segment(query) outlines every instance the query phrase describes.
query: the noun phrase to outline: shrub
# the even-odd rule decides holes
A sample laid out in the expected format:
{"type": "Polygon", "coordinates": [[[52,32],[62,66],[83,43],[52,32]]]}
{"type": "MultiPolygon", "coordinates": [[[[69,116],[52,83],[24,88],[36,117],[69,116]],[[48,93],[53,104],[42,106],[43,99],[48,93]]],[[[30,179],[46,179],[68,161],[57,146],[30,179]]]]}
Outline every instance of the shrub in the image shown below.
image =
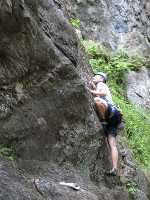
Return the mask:
{"type": "Polygon", "coordinates": [[[90,40],[91,41],[84,41],[82,42],[86,50],[86,51],[89,55],[89,63],[91,66],[94,72],[97,71],[102,71],[108,74],[109,77],[117,82],[121,82],[122,81],[123,73],[128,70],[138,70],[145,62],[146,61],[142,58],[136,55],[134,56],[129,56],[127,52],[123,49],[117,50],[119,51],[114,54],[116,55],[111,55],[110,50],[103,46],[99,43],[96,43],[90,40]]]}
{"type": "Polygon", "coordinates": [[[16,157],[11,148],[9,148],[2,144],[0,144],[0,155],[2,155],[6,157],[11,160],[15,160],[16,158],[16,157]]]}
{"type": "Polygon", "coordinates": [[[70,23],[71,23],[73,27],[78,28],[80,27],[81,23],[79,19],[70,18],[70,23]]]}
{"type": "Polygon", "coordinates": [[[137,189],[137,184],[136,183],[132,181],[133,182],[129,182],[126,184],[126,188],[129,194],[134,195],[136,193],[137,189]]]}

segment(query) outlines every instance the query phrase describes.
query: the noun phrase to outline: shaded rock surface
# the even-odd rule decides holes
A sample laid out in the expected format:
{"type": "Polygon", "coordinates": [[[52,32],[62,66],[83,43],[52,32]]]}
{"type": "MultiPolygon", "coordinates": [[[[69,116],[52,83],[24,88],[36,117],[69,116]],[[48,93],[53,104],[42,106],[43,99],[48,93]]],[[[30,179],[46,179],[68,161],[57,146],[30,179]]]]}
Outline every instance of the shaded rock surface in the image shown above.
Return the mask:
{"type": "Polygon", "coordinates": [[[90,101],[89,95],[86,90],[86,86],[91,73],[87,73],[88,69],[84,69],[85,65],[80,65],[80,45],[73,29],[68,22],[63,13],[52,0],[38,1],[11,1],[7,0],[0,4],[1,26],[0,33],[1,39],[0,44],[0,81],[0,124],[1,128],[0,133],[0,137],[1,143],[10,144],[16,151],[18,156],[29,159],[38,159],[49,160],[53,159],[62,162],[66,159],[70,159],[73,162],[81,161],[87,152],[96,150],[96,144],[100,136],[99,132],[101,128],[97,118],[93,111],[92,103],[90,101]]]}
{"type": "Polygon", "coordinates": [[[71,166],[59,166],[51,162],[41,161],[20,161],[15,167],[8,161],[1,158],[0,161],[1,168],[0,169],[0,179],[1,177],[0,186],[0,200],[9,200],[9,199],[13,200],[20,199],[28,199],[35,200],[33,199],[44,200],[72,200],[76,199],[81,200],[89,200],[87,199],[96,200],[108,200],[112,199],[113,200],[117,200],[121,199],[125,200],[129,199],[128,194],[120,187],[115,187],[117,188],[112,190],[108,188],[101,184],[102,186],[98,187],[92,183],[89,177],[84,175],[80,173],[71,166]],[[68,187],[60,185],[60,181],[71,182],[77,183],[80,187],[80,191],[76,191],[68,187]],[[22,174],[22,176],[19,175],[22,174]]]}
{"type": "MultiPolygon", "coordinates": [[[[17,163],[12,162],[0,157],[0,199],[3,200],[9,199],[13,200],[20,199],[28,199],[32,200],[36,199],[41,200],[57,200],[61,199],[64,200],[72,200],[76,199],[81,200],[89,200],[87,199],[96,200],[119,200],[121,199],[126,200],[130,199],[130,195],[129,195],[127,191],[123,186],[119,180],[118,184],[115,177],[104,177],[104,174],[100,174],[104,179],[100,181],[97,185],[96,183],[91,181],[91,178],[84,167],[81,171],[81,169],[75,169],[70,163],[66,163],[60,166],[53,162],[44,161],[18,160],[17,163]],[[61,181],[68,183],[76,183],[81,188],[77,191],[69,187],[60,184],[61,181]]],[[[131,196],[132,198],[131,199],[142,199],[147,200],[147,193],[145,189],[140,188],[137,189],[135,194],[131,196]]],[[[140,179],[140,181],[145,181],[144,179],[140,179]]],[[[145,182],[140,182],[141,185],[145,182]]]]}
{"type": "Polygon", "coordinates": [[[144,107],[150,109],[150,74],[149,70],[143,67],[138,72],[132,71],[128,71],[130,72],[126,73],[125,77],[127,85],[127,97],[130,102],[135,105],[138,106],[144,107]]]}
{"type": "Polygon", "coordinates": [[[0,199],[3,200],[11,200],[22,199],[30,200],[28,199],[38,200],[36,199],[41,200],[43,199],[39,193],[36,193],[34,188],[31,183],[25,177],[21,176],[20,177],[19,171],[16,170],[15,166],[9,161],[1,157],[0,160],[0,199]]]}
{"type": "MultiPolygon", "coordinates": [[[[73,28],[69,23],[66,17],[69,11],[63,1],[43,0],[4,0],[0,2],[0,107],[0,139],[1,143],[9,146],[14,149],[18,159],[16,162],[10,162],[3,158],[0,158],[0,199],[5,200],[28,199],[32,200],[37,199],[56,200],[79,199],[84,200],[88,199],[95,200],[100,199],[111,200],[128,200],[129,196],[122,183],[119,177],[113,178],[109,178],[104,175],[104,171],[111,166],[107,158],[108,154],[103,140],[102,131],[99,121],[94,111],[92,98],[87,90],[88,82],[91,78],[91,73],[87,66],[84,52],[75,32],[73,28]],[[81,191],[74,191],[59,184],[60,181],[75,182],[81,186],[81,191]]],[[[148,195],[144,191],[143,195],[148,195]]]]}
{"type": "Polygon", "coordinates": [[[71,10],[70,7],[72,6],[72,16],[81,20],[83,37],[86,38],[98,41],[100,41],[105,45],[112,48],[112,51],[116,49],[120,46],[124,46],[128,50],[130,54],[140,54],[149,57],[150,49],[150,37],[149,39],[150,31],[150,19],[149,15],[150,11],[150,2],[146,0],[142,1],[135,0],[130,1],[124,0],[100,0],[96,1],[90,0],[70,0],[71,6],[68,6],[68,10],[71,10]]]}

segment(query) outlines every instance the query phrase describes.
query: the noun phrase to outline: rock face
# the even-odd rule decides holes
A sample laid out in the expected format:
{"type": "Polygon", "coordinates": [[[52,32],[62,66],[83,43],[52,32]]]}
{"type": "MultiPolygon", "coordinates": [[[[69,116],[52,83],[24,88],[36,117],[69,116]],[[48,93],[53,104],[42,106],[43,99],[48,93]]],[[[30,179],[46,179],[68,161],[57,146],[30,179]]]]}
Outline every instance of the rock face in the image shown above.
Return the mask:
{"type": "MultiPolygon", "coordinates": [[[[118,177],[114,178],[109,178],[104,175],[104,172],[110,164],[107,158],[108,154],[105,147],[102,135],[102,129],[93,108],[93,103],[91,97],[86,88],[91,77],[91,73],[86,64],[86,59],[75,32],[65,16],[69,14],[65,7],[64,1],[42,0],[4,0],[0,2],[0,104],[0,139],[1,143],[12,147],[15,151],[18,158],[16,162],[12,162],[0,157],[0,200],[6,200],[27,199],[34,200],[71,200],[75,199],[82,200],[99,200],[103,199],[108,200],[128,200],[129,196],[118,177]],[[70,188],[62,187],[59,183],[60,181],[73,182],[77,182],[81,187],[81,191],[74,191],[70,188]]],[[[143,192],[139,187],[140,195],[144,194],[146,198],[147,192],[143,192]]]]}
{"type": "Polygon", "coordinates": [[[70,0],[72,7],[73,13],[72,11],[72,16],[76,17],[80,19],[82,24],[82,32],[84,37],[92,40],[101,41],[104,45],[109,46],[114,50],[118,48],[120,45],[125,47],[131,53],[136,54],[138,53],[145,56],[149,56],[150,50],[150,37],[149,39],[150,31],[150,15],[149,17],[150,9],[150,2],[146,0],[142,1],[134,0],[130,1],[124,0],[100,0],[96,1],[90,0],[70,0]]]}
{"type": "Polygon", "coordinates": [[[150,74],[149,70],[143,67],[143,68],[139,69],[141,70],[137,72],[131,71],[126,74],[127,90],[127,96],[130,102],[137,106],[145,107],[146,108],[150,109],[150,74]]]}
{"type": "Polygon", "coordinates": [[[27,181],[24,177],[19,175],[19,171],[15,170],[15,169],[11,163],[5,159],[1,157],[0,160],[0,179],[1,177],[0,186],[0,199],[3,200],[14,200],[18,199],[35,200],[41,200],[43,199],[39,193],[35,193],[35,190],[31,183],[32,182],[27,181]]]}
{"type": "Polygon", "coordinates": [[[100,126],[96,117],[93,113],[89,96],[85,87],[88,80],[84,75],[84,68],[80,64],[80,47],[75,33],[73,29],[65,18],[62,12],[53,1],[13,1],[7,0],[0,4],[0,11],[1,25],[0,33],[1,39],[0,44],[0,86],[1,90],[0,97],[0,117],[1,119],[0,124],[1,128],[0,133],[0,137],[1,143],[11,144],[16,151],[18,155],[25,159],[36,159],[49,160],[53,159],[61,162],[68,158],[76,163],[81,161],[85,155],[86,151],[95,150],[94,148],[90,149],[101,135],[98,134],[100,126]],[[93,140],[89,139],[93,137],[93,140]]]}
{"type": "Polygon", "coordinates": [[[92,183],[88,177],[79,174],[76,170],[71,167],[67,166],[62,166],[60,167],[53,163],[45,162],[41,161],[21,161],[18,165],[19,169],[21,166],[21,171],[14,168],[9,161],[0,158],[0,166],[1,164],[0,173],[0,179],[1,177],[0,186],[0,200],[14,200],[18,199],[33,200],[75,200],[73,199],[82,200],[104,200],[102,199],[109,200],[119,200],[120,198],[124,200],[129,200],[128,194],[119,187],[118,186],[118,190],[113,190],[101,185],[99,188],[92,183]],[[60,181],[70,182],[75,182],[80,186],[80,190],[76,191],[71,188],[64,186],[60,185],[60,181]],[[20,176],[20,172],[24,174],[23,176],[20,176]]]}

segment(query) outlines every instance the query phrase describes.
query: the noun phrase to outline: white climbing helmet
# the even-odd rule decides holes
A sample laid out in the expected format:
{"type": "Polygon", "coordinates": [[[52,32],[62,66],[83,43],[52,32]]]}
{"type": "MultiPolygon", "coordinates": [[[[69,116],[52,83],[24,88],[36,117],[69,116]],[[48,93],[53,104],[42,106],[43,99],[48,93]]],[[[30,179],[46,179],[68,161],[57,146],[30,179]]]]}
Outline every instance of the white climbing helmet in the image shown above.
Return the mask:
{"type": "Polygon", "coordinates": [[[98,75],[99,75],[103,77],[105,82],[107,81],[107,75],[105,73],[101,72],[96,72],[93,74],[98,75]]]}

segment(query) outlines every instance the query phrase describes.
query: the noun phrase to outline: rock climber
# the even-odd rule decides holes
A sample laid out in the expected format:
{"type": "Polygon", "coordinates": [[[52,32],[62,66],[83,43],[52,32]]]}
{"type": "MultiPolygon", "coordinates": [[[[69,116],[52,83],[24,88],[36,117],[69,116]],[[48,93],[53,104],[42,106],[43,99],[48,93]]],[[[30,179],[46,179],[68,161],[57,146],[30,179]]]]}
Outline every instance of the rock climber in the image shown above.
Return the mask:
{"type": "Polygon", "coordinates": [[[97,72],[93,78],[93,79],[91,82],[91,87],[90,91],[94,97],[95,104],[97,113],[104,129],[105,134],[106,136],[106,140],[109,145],[111,152],[112,165],[112,169],[105,174],[115,176],[117,175],[118,155],[117,143],[116,139],[117,133],[117,128],[121,121],[122,116],[120,111],[118,110],[114,104],[110,91],[107,85],[106,86],[107,76],[105,73],[101,72],[97,72]]]}

